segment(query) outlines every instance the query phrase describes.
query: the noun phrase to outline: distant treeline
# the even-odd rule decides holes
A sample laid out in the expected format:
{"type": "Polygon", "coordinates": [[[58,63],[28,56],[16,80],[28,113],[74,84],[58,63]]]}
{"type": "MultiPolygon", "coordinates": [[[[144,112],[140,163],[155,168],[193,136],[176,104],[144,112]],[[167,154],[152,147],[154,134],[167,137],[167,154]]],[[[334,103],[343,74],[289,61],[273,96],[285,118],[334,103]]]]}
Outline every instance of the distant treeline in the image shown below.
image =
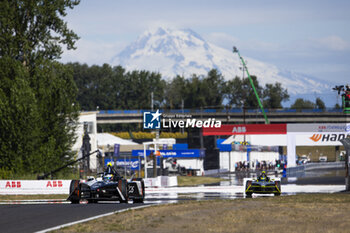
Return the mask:
{"type": "MultiPolygon", "coordinates": [[[[163,79],[160,73],[145,71],[131,71],[127,72],[123,67],[119,66],[112,67],[107,64],[100,66],[95,65],[89,66],[85,64],[75,63],[65,64],[73,69],[73,73],[74,79],[78,88],[78,100],[82,110],[96,110],[98,107],[100,110],[113,109],[151,109],[151,94],[153,91],[153,98],[154,108],[173,109],[180,109],[183,103],[183,108],[217,108],[230,107],[239,108],[243,107],[250,108],[257,108],[258,104],[256,98],[247,77],[243,80],[239,77],[226,81],[220,73],[215,69],[210,70],[207,75],[199,76],[194,74],[190,77],[177,76],[170,80],[163,79]]],[[[251,76],[257,91],[265,108],[282,108],[282,102],[287,101],[289,97],[288,91],[278,82],[261,86],[258,81],[256,76],[251,76]]]]}

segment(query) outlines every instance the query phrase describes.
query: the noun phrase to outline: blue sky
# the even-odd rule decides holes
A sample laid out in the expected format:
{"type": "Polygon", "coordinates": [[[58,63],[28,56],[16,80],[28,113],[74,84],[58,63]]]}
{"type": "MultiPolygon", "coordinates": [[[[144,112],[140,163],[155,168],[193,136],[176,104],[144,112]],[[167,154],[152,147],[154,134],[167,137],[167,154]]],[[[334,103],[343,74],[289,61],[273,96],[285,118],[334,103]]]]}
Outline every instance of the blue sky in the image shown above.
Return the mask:
{"type": "Polygon", "coordinates": [[[74,30],[81,38],[77,43],[78,50],[65,52],[62,57],[62,62],[76,61],[90,65],[108,63],[110,59],[146,30],[156,27],[189,28],[201,35],[206,40],[229,50],[235,45],[240,49],[242,55],[276,65],[281,68],[303,73],[325,80],[332,81],[336,84],[350,83],[350,1],[344,0],[313,0],[303,1],[295,0],[291,1],[283,0],[276,1],[264,0],[238,1],[230,0],[178,0],[174,1],[158,0],[82,0],[79,6],[68,12],[66,19],[70,28],[74,30]]]}

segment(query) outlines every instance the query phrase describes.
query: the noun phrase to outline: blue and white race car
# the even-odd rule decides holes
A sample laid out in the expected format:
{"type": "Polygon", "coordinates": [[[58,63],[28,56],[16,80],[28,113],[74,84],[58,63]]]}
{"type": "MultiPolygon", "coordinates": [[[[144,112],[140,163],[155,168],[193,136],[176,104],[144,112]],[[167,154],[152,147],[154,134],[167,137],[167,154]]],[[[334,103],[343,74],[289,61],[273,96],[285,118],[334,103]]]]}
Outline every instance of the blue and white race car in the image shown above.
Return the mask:
{"type": "Polygon", "coordinates": [[[145,195],[145,186],[144,182],[142,178],[132,178],[128,180],[119,175],[117,172],[112,170],[112,172],[104,173],[101,174],[102,176],[98,178],[91,178],[86,181],[78,180],[72,180],[70,186],[70,194],[67,200],[71,201],[72,204],[79,204],[81,200],[86,200],[90,203],[96,203],[99,201],[118,201],[121,203],[126,203],[130,200],[133,200],[133,203],[143,203],[145,195]]]}

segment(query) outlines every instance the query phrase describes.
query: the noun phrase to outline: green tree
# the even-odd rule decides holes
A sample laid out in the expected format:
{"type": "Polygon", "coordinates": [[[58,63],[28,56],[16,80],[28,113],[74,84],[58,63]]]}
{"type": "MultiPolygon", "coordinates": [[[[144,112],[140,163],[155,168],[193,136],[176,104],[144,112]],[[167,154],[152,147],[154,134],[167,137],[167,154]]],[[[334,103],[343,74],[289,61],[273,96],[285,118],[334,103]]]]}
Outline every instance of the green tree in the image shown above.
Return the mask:
{"type": "Polygon", "coordinates": [[[312,102],[308,100],[305,100],[301,98],[296,99],[295,101],[291,106],[292,109],[313,109],[315,108],[315,104],[312,102]]]}
{"type": "Polygon", "coordinates": [[[167,82],[165,92],[165,98],[167,107],[171,109],[181,109],[182,101],[184,101],[186,97],[187,93],[186,92],[186,81],[184,77],[179,75],[172,79],[171,81],[167,82]]]}
{"type": "Polygon", "coordinates": [[[322,98],[317,97],[316,100],[315,104],[317,109],[320,109],[325,110],[326,108],[325,103],[320,99],[322,98]]]}
{"type": "Polygon", "coordinates": [[[203,88],[202,86],[202,82],[199,76],[193,74],[191,78],[186,80],[186,97],[184,101],[185,103],[185,108],[195,108],[204,107],[207,105],[206,100],[205,93],[202,92],[203,88]]]}
{"type": "Polygon", "coordinates": [[[233,80],[230,80],[226,82],[225,89],[225,94],[227,98],[229,101],[229,105],[234,107],[238,107],[238,108],[242,107],[244,102],[243,100],[246,98],[245,91],[243,91],[243,84],[241,78],[240,78],[236,76],[233,80]]]}
{"type": "Polygon", "coordinates": [[[160,108],[164,100],[165,86],[166,85],[165,81],[161,79],[161,75],[158,73],[146,71],[133,71],[131,72],[127,72],[123,80],[122,84],[121,101],[122,99],[121,107],[124,109],[151,109],[151,94],[153,91],[154,97],[154,108],[160,108]]]}
{"type": "MultiPolygon", "coordinates": [[[[245,78],[243,81],[240,77],[235,77],[234,79],[227,82],[226,85],[225,92],[227,97],[229,101],[229,105],[235,107],[241,107],[243,106],[247,108],[258,108],[259,106],[254,92],[252,88],[248,78],[245,78]]],[[[262,97],[263,89],[260,85],[258,81],[256,76],[251,76],[253,82],[259,97],[261,98],[262,97]]]]}
{"type": "Polygon", "coordinates": [[[75,141],[75,134],[76,122],[78,118],[79,105],[76,100],[77,89],[71,71],[63,65],[57,62],[47,60],[41,63],[41,66],[36,69],[33,78],[36,85],[34,89],[38,105],[38,111],[40,115],[40,141],[38,147],[36,161],[36,173],[49,171],[69,162],[73,158],[74,154],[71,149],[75,141]]]}
{"type": "Polygon", "coordinates": [[[88,65],[87,64],[73,63],[70,63],[66,64],[67,68],[72,70],[75,83],[78,88],[77,101],[78,101],[80,105],[82,110],[92,110],[97,107],[96,106],[95,101],[95,96],[92,96],[92,94],[91,90],[94,85],[93,81],[91,77],[91,72],[88,65]]]}
{"type": "Polygon", "coordinates": [[[60,57],[62,51],[61,46],[66,45],[68,49],[73,49],[77,35],[69,29],[63,19],[67,8],[73,8],[80,1],[60,0],[56,1],[44,0],[13,0],[0,2],[0,94],[1,98],[0,103],[1,128],[0,139],[0,176],[6,177],[10,174],[41,173],[56,168],[72,158],[71,147],[74,142],[74,129],[78,114],[78,106],[76,102],[76,96],[77,90],[70,71],[54,60],[60,57]]]}
{"type": "Polygon", "coordinates": [[[205,103],[207,107],[209,107],[218,108],[222,106],[222,102],[224,97],[224,90],[225,82],[223,76],[215,69],[213,69],[208,72],[207,76],[204,77],[202,81],[202,93],[205,97],[205,103]]]}
{"type": "Polygon", "coordinates": [[[0,176],[5,178],[19,172],[24,172],[24,170],[31,170],[32,158],[35,158],[37,146],[39,142],[39,135],[40,129],[37,123],[41,120],[38,111],[37,100],[28,80],[29,78],[29,72],[25,69],[21,63],[10,58],[6,57],[7,58],[0,58],[0,117],[0,176]]]}
{"type": "Polygon", "coordinates": [[[206,108],[218,108],[222,106],[222,102],[224,97],[223,94],[225,82],[222,76],[216,69],[211,69],[206,76],[198,76],[193,74],[191,78],[187,79],[181,76],[177,76],[167,84],[166,93],[166,99],[167,107],[172,108],[181,108],[182,100],[184,101],[184,108],[197,108],[201,107],[206,108]]]}
{"type": "Polygon", "coordinates": [[[340,106],[337,102],[334,107],[336,109],[341,109],[342,108],[341,105],[340,106]]]}
{"type": "Polygon", "coordinates": [[[73,31],[68,29],[67,24],[62,18],[66,15],[67,8],[71,9],[75,6],[79,4],[79,0],[13,0],[9,1],[0,1],[0,26],[1,30],[0,43],[0,57],[8,56],[13,59],[18,60],[28,66],[32,66],[36,64],[37,59],[47,59],[52,60],[60,57],[62,51],[61,44],[66,45],[68,49],[73,49],[76,40],[79,38],[73,31]]]}
{"type": "Polygon", "coordinates": [[[283,102],[289,99],[289,95],[287,89],[284,89],[280,83],[276,82],[275,84],[266,84],[264,89],[263,92],[263,106],[266,108],[282,108],[282,102],[283,102]]]}
{"type": "Polygon", "coordinates": [[[90,67],[85,64],[83,65],[76,63],[70,63],[65,65],[73,69],[74,79],[79,88],[78,96],[78,100],[83,110],[96,110],[98,106],[100,110],[113,109],[151,109],[151,93],[154,92],[154,107],[158,108],[164,104],[164,99],[166,82],[162,79],[160,74],[147,71],[136,71],[126,72],[125,69],[120,66],[112,67],[107,64],[100,66],[95,65],[90,67]]]}

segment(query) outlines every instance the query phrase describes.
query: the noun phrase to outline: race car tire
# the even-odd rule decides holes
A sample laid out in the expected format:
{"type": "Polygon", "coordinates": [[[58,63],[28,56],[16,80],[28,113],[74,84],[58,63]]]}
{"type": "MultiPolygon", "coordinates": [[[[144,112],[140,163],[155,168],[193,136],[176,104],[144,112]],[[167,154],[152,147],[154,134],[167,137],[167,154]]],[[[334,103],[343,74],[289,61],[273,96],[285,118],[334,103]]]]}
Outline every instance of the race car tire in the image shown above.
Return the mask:
{"type": "Polygon", "coordinates": [[[278,193],[274,193],[275,196],[280,196],[281,195],[280,191],[281,193],[281,185],[280,181],[275,181],[275,186],[278,188],[279,192],[278,193]]]}
{"type": "Polygon", "coordinates": [[[126,200],[120,200],[120,203],[128,203],[128,199],[127,184],[127,180],[125,179],[121,179],[120,178],[119,183],[121,183],[120,187],[118,184],[118,188],[119,186],[121,190],[120,190],[125,199],[126,200]]]}
{"type": "Polygon", "coordinates": [[[132,180],[139,181],[141,182],[141,186],[142,192],[141,198],[134,199],[133,202],[134,203],[142,203],[144,202],[145,192],[145,187],[144,180],[141,178],[136,178],[132,180]]]}
{"type": "Polygon", "coordinates": [[[72,180],[70,184],[70,190],[69,188],[70,194],[69,199],[71,202],[71,204],[79,204],[80,202],[80,180],[72,180]]]}
{"type": "MultiPolygon", "coordinates": [[[[245,190],[249,189],[248,188],[252,183],[252,181],[247,181],[246,183],[245,190]]],[[[245,192],[246,196],[246,198],[251,198],[252,197],[252,193],[250,192],[245,192]]]]}

